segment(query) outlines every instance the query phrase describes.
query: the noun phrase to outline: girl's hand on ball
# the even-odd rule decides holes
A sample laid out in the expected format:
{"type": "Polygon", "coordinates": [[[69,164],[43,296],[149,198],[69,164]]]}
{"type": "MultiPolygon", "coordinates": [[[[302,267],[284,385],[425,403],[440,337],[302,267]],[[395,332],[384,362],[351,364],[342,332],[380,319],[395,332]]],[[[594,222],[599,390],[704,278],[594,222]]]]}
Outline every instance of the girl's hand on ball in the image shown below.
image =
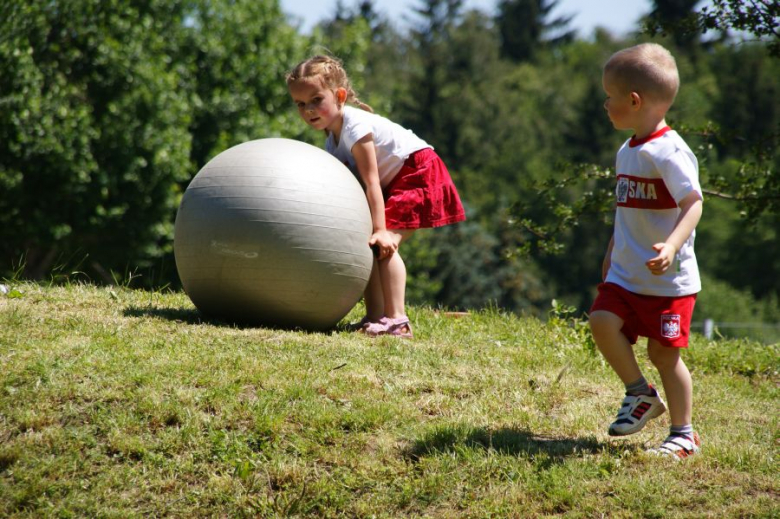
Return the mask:
{"type": "Polygon", "coordinates": [[[369,244],[373,251],[376,258],[380,260],[388,258],[397,250],[398,246],[387,231],[378,231],[372,235],[369,244]]]}

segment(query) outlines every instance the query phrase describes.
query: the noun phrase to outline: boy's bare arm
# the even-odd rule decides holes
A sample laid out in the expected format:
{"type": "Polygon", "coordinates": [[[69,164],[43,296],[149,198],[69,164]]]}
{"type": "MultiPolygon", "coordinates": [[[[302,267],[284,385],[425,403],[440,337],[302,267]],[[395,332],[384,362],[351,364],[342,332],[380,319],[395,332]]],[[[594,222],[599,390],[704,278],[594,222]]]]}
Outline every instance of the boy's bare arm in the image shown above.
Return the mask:
{"type": "Polygon", "coordinates": [[[696,192],[692,192],[680,201],[679,205],[681,212],[679,216],[674,229],[665,242],[654,244],[653,248],[658,254],[646,262],[647,268],[655,275],[662,275],[672,264],[676,254],[695,229],[701,217],[703,204],[701,196],[696,192]]]}

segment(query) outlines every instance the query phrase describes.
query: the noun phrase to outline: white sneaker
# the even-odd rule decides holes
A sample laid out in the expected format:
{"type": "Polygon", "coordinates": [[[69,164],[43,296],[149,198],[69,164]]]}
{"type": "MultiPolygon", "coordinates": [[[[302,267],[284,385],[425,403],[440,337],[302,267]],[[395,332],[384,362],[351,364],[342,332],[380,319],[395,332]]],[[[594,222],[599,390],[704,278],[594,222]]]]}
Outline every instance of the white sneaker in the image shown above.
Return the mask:
{"type": "Polygon", "coordinates": [[[684,459],[699,452],[701,444],[700,437],[695,431],[692,436],[672,434],[667,437],[658,449],[650,449],[649,453],[671,457],[676,460],[684,459]]]}
{"type": "Polygon", "coordinates": [[[651,385],[654,395],[650,396],[646,395],[642,395],[636,396],[627,394],[623,400],[622,405],[618,412],[616,420],[610,426],[608,432],[610,436],[623,436],[633,434],[641,430],[646,425],[648,421],[661,415],[665,412],[666,408],[664,403],[655,389],[651,385]]]}

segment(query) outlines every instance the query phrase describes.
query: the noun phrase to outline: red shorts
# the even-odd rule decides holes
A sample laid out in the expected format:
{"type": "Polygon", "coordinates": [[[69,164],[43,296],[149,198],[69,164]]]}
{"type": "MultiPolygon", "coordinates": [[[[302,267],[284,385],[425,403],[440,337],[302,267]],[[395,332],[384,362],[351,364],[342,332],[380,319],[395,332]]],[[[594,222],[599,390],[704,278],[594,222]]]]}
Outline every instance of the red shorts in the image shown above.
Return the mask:
{"type": "Polygon", "coordinates": [[[413,229],[438,227],[466,220],[465,212],[455,186],[445,165],[431,147],[416,151],[409,156],[398,173],[384,190],[386,228],[391,229],[413,229]]]}
{"type": "Polygon", "coordinates": [[[614,283],[601,283],[598,287],[598,295],[589,312],[602,310],[610,312],[620,317],[624,322],[621,332],[626,336],[631,344],[635,344],[639,335],[654,339],[664,346],[678,348],[687,348],[690,331],[690,324],[697,294],[675,297],[653,296],[636,294],[614,283]]]}

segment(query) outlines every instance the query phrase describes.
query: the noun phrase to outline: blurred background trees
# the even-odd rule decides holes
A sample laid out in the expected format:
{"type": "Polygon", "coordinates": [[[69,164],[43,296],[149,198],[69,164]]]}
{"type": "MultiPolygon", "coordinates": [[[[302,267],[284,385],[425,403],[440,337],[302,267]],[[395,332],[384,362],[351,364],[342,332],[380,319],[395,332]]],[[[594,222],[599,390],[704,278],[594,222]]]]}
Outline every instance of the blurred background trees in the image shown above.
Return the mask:
{"type": "Polygon", "coordinates": [[[333,14],[306,35],[284,16],[276,0],[8,0],[0,5],[0,278],[56,279],[62,276],[151,288],[180,287],[172,255],[173,223],[181,194],[200,167],[220,151],[247,140],[280,135],[322,146],[322,136],[301,123],[285,89],[284,72],[312,52],[330,52],[343,59],[361,98],[379,112],[408,127],[435,146],[449,166],[470,216],[465,224],[417,234],[406,248],[410,302],[459,309],[493,306],[545,316],[553,298],[586,313],[600,275],[600,266],[611,231],[614,154],[628,136],[614,130],[602,110],[601,65],[613,51],[641,41],[656,40],[673,50],[684,82],[668,119],[698,154],[706,197],[705,214],[697,232],[697,253],[706,281],[696,315],[780,323],[780,188],[777,143],[780,120],[780,62],[777,2],[717,0],[700,9],[693,0],[658,0],[635,34],[620,38],[600,29],[587,38],[577,37],[567,18],[551,16],[556,0],[497,0],[495,15],[465,8],[462,0],[419,0],[403,31],[379,14],[373,1],[333,1],[333,14]]]}
{"type": "Polygon", "coordinates": [[[303,41],[286,22],[275,0],[252,1],[80,0],[61,2],[9,0],[0,7],[0,228],[0,255],[3,272],[13,269],[27,277],[42,278],[54,272],[69,274],[77,269],[98,282],[111,282],[143,271],[145,284],[168,283],[176,276],[171,260],[173,221],[181,192],[198,168],[218,152],[239,141],[279,134],[294,125],[285,86],[280,80],[289,62],[302,53],[303,41]]]}

